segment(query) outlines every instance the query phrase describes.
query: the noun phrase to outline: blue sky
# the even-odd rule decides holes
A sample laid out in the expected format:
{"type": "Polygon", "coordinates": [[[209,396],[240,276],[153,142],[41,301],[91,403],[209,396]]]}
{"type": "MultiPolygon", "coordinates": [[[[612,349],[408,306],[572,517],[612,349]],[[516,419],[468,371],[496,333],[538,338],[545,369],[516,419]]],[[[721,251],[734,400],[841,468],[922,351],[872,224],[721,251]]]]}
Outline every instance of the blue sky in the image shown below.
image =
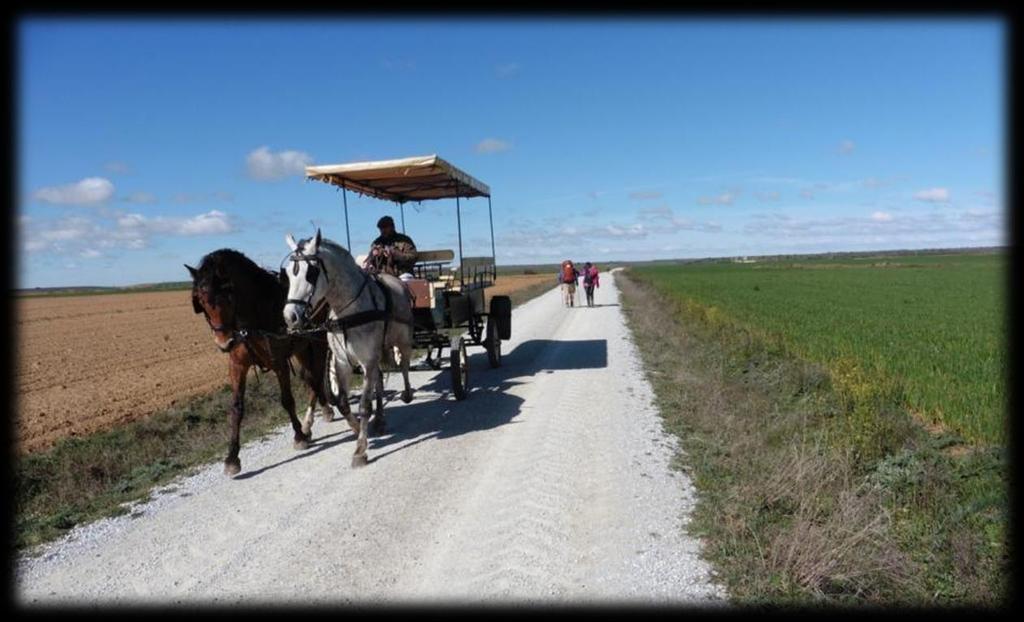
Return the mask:
{"type": "MultiPolygon", "coordinates": [[[[342,196],[331,187],[302,179],[302,166],[436,153],[491,186],[498,263],[720,256],[880,249],[982,246],[1008,243],[1004,222],[1004,25],[996,19],[548,20],[515,19],[143,20],[32,18],[20,22],[18,48],[18,286],[115,285],[187,279],[184,267],[216,248],[232,247],[273,268],[287,251],[283,235],[309,236],[318,225],[329,238],[345,243],[342,196]]],[[[421,249],[455,248],[455,201],[436,201],[405,207],[406,229],[421,249]]],[[[348,194],[353,250],[365,252],[381,214],[399,215],[397,205],[348,194]]],[[[490,254],[486,199],[462,204],[465,255],[490,254]]]]}

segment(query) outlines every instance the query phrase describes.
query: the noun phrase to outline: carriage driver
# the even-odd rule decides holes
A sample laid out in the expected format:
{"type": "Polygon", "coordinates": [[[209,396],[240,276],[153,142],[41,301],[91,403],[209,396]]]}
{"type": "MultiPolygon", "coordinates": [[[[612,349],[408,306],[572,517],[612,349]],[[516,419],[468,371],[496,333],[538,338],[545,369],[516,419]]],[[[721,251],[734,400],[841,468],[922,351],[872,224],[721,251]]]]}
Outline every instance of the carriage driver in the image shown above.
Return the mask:
{"type": "Polygon", "coordinates": [[[372,242],[368,255],[363,266],[364,270],[379,272],[387,272],[400,278],[406,274],[411,275],[417,256],[415,244],[411,238],[395,230],[395,225],[391,216],[384,216],[376,223],[381,235],[372,242]]]}

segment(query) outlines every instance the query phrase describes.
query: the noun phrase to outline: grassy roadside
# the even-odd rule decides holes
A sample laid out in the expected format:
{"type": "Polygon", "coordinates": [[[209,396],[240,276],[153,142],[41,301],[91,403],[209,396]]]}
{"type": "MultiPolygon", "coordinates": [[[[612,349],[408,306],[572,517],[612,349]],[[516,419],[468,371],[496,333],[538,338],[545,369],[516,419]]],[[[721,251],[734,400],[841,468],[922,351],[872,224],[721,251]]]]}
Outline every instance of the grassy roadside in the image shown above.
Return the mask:
{"type": "MultiPolygon", "coordinates": [[[[113,430],[82,437],[65,438],[46,451],[20,456],[15,463],[15,546],[22,549],[58,538],[76,525],[127,512],[125,504],[148,498],[150,491],[205,464],[223,459],[227,452],[228,430],[227,417],[231,396],[230,387],[226,384],[221,389],[210,394],[195,397],[144,419],[126,424],[113,430]]],[[[241,429],[242,444],[267,436],[287,423],[287,416],[280,405],[277,381],[273,374],[262,374],[257,383],[251,371],[246,394],[246,413],[241,429]]],[[[553,288],[554,284],[540,283],[509,293],[514,307],[553,288]]],[[[304,414],[306,392],[300,380],[293,376],[292,383],[299,416],[304,414]]],[[[351,390],[360,386],[361,377],[356,376],[351,390]]],[[[244,447],[240,458],[245,463],[244,447]]]]}
{"type": "MultiPolygon", "coordinates": [[[[231,388],[226,384],[221,389],[210,394],[195,397],[144,419],[132,422],[112,430],[87,436],[62,439],[52,449],[19,457],[15,465],[15,492],[18,502],[15,520],[15,543],[17,548],[27,547],[57,538],[76,525],[127,512],[123,504],[148,498],[150,490],[207,463],[223,459],[227,451],[228,432],[227,415],[231,399],[231,388]]],[[[241,430],[242,444],[262,437],[287,424],[287,416],[280,404],[277,381],[273,374],[261,374],[258,382],[251,371],[246,394],[246,411],[241,430]]],[[[304,389],[294,391],[300,418],[304,412],[305,393],[304,389]]],[[[301,386],[301,381],[293,375],[293,387],[301,386]]],[[[244,448],[240,457],[245,464],[244,448]]]]}
{"type": "Polygon", "coordinates": [[[689,528],[705,541],[705,555],[739,604],[866,604],[995,606],[1006,603],[1009,556],[1006,539],[1007,478],[1005,453],[993,448],[949,452],[956,439],[933,435],[916,425],[895,397],[880,390],[860,397],[841,390],[848,383],[741,328],[709,321],[701,307],[666,298],[629,270],[618,280],[627,319],[647,369],[667,428],[679,436],[685,453],[676,465],[691,475],[700,500],[689,528]]]}

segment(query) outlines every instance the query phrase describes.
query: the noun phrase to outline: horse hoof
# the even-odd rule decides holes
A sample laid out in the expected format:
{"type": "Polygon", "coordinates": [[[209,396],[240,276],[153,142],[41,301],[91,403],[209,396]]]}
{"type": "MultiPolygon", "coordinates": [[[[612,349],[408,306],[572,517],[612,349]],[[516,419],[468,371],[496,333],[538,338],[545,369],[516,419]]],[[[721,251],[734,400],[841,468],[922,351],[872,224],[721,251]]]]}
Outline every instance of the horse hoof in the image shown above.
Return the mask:
{"type": "Polygon", "coordinates": [[[352,467],[357,468],[367,466],[368,460],[366,454],[358,454],[353,456],[352,461],[352,467]]]}
{"type": "Polygon", "coordinates": [[[403,391],[401,398],[403,402],[403,403],[407,404],[411,402],[413,398],[412,392],[410,391],[403,391]]]}
{"type": "Polygon", "coordinates": [[[225,475],[231,477],[238,474],[241,470],[240,460],[236,459],[232,461],[230,459],[225,461],[224,471],[225,475]]]}
{"type": "Polygon", "coordinates": [[[303,425],[301,429],[302,434],[308,439],[312,438],[311,437],[311,426],[307,426],[303,425]]]}
{"type": "Polygon", "coordinates": [[[370,429],[371,436],[380,436],[386,434],[387,432],[386,424],[382,421],[379,422],[372,425],[370,429]]]}
{"type": "Polygon", "coordinates": [[[295,450],[304,450],[309,448],[309,438],[295,439],[293,445],[295,450]]]}

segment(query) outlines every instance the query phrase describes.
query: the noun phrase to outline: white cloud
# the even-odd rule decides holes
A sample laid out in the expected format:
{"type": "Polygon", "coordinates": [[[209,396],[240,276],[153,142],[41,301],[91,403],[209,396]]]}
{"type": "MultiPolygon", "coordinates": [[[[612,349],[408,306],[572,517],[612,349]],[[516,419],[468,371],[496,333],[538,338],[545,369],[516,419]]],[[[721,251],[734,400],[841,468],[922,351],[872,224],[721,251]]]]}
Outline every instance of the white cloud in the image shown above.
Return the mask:
{"type": "Polygon", "coordinates": [[[922,201],[936,203],[944,203],[949,201],[949,189],[942,187],[935,187],[918,191],[912,196],[916,199],[922,201]]]}
{"type": "Polygon", "coordinates": [[[121,214],[98,222],[89,218],[73,217],[47,222],[36,222],[23,226],[24,248],[28,253],[46,250],[59,254],[70,254],[85,258],[99,257],[99,249],[140,249],[148,247],[150,240],[157,236],[171,236],[184,237],[225,234],[233,232],[236,228],[229,215],[216,209],[205,213],[189,217],[149,217],[136,213],[121,214]]]}
{"type": "Polygon", "coordinates": [[[292,150],[287,150],[275,153],[270,151],[269,146],[262,146],[247,154],[246,163],[249,176],[254,179],[261,180],[278,180],[293,175],[303,175],[305,171],[305,166],[312,164],[313,159],[308,153],[292,150]]]}
{"type": "Polygon", "coordinates": [[[486,138],[478,143],[475,147],[475,151],[478,153],[495,153],[509,150],[512,146],[506,141],[493,138],[486,138]]]}
{"type": "Polygon", "coordinates": [[[229,233],[234,230],[229,217],[226,213],[215,210],[188,218],[162,217],[148,218],[140,214],[135,213],[124,215],[117,220],[118,230],[122,232],[138,232],[144,234],[164,234],[180,236],[208,235],[229,233]]]}
{"type": "Polygon", "coordinates": [[[843,155],[851,154],[855,149],[855,144],[853,140],[846,139],[841,141],[838,147],[838,152],[843,155]]]}
{"type": "Polygon", "coordinates": [[[42,230],[39,234],[42,239],[49,241],[65,241],[81,239],[85,238],[95,233],[95,226],[89,219],[82,217],[72,217],[58,220],[55,226],[51,228],[42,230]]]}
{"type": "Polygon", "coordinates": [[[814,194],[812,190],[804,188],[800,191],[799,196],[806,199],[814,199],[814,194]]]}
{"type": "Polygon", "coordinates": [[[47,203],[70,205],[94,205],[106,202],[114,195],[114,186],[109,180],[99,177],[90,177],[71,184],[42,188],[36,191],[33,196],[36,200],[47,203]]]}
{"type": "Polygon", "coordinates": [[[781,193],[778,191],[765,191],[755,193],[755,195],[761,202],[778,201],[781,197],[781,193]]]}
{"type": "Polygon", "coordinates": [[[937,211],[914,214],[902,214],[897,218],[885,212],[877,212],[865,217],[802,218],[776,213],[757,214],[744,226],[743,231],[746,235],[764,236],[778,240],[802,239],[849,244],[860,242],[883,242],[896,245],[943,240],[965,240],[973,236],[978,239],[998,237],[1002,232],[997,212],[981,210],[968,210],[957,217],[937,211]]]}
{"type": "Polygon", "coordinates": [[[223,212],[216,210],[211,210],[210,212],[186,219],[180,222],[176,232],[181,235],[189,236],[219,234],[232,232],[233,228],[227,215],[223,212]]]}

